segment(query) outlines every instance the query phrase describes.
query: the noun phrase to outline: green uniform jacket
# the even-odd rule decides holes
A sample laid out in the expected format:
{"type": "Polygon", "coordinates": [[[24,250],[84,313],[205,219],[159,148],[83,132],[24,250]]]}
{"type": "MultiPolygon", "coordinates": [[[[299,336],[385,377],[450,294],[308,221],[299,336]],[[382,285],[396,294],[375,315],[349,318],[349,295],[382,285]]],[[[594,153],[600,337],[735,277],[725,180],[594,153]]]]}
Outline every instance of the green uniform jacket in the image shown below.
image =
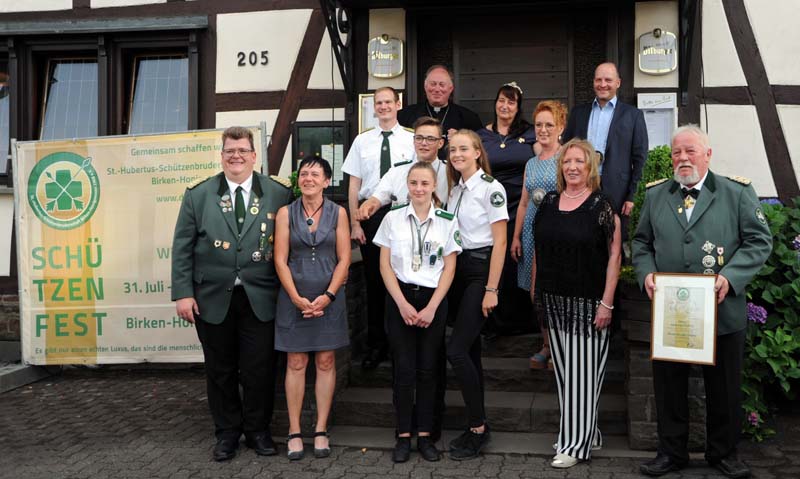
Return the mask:
{"type": "Polygon", "coordinates": [[[717,334],[722,335],[736,332],[746,328],[746,286],[767,260],[772,248],[772,238],[755,192],[749,182],[715,175],[710,170],[692,212],[691,221],[687,221],[683,205],[683,197],[679,184],[672,180],[650,187],[647,191],[638,227],[632,243],[632,257],[639,285],[643,288],[646,275],[657,272],[702,273],[707,269],[702,263],[704,256],[711,255],[715,262],[709,269],[724,276],[730,284],[728,295],[718,307],[717,322],[717,334]],[[702,249],[707,241],[714,246],[710,254],[702,249]],[[717,250],[722,247],[723,265],[719,264],[717,250]]]}
{"type": "Polygon", "coordinates": [[[236,277],[240,278],[256,317],[263,322],[274,320],[279,283],[272,259],[272,244],[277,210],[292,200],[291,190],[282,184],[259,173],[254,173],[251,193],[241,234],[237,230],[234,209],[223,213],[221,203],[233,204],[234,199],[229,190],[224,174],[220,173],[185,191],[175,230],[172,253],[172,300],[193,297],[198,304],[201,319],[212,324],[222,324],[228,310],[236,277]],[[261,261],[254,261],[253,252],[261,252],[261,261]],[[222,195],[229,195],[227,201],[222,199],[222,195]]]}

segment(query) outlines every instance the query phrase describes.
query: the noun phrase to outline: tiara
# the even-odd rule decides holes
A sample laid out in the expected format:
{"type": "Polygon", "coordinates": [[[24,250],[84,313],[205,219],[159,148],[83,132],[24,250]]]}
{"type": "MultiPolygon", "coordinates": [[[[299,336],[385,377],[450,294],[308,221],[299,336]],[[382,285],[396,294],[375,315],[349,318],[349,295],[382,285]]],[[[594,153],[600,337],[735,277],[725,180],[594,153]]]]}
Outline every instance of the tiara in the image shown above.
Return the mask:
{"type": "Polygon", "coordinates": [[[513,82],[506,83],[502,86],[507,87],[511,87],[515,89],[519,92],[520,95],[523,95],[523,92],[516,82],[517,81],[511,81],[513,82]]]}

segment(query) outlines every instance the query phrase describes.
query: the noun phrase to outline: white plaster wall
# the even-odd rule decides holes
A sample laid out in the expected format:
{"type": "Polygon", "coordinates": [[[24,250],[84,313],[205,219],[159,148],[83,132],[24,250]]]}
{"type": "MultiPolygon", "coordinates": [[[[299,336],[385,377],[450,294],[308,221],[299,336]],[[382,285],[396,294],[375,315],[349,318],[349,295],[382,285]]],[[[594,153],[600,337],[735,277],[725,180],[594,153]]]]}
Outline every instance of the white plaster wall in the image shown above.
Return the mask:
{"type": "Polygon", "coordinates": [[[677,88],[679,84],[679,69],[664,75],[649,75],[640,71],[638,67],[638,38],[643,34],[650,32],[657,28],[674,33],[677,38],[679,35],[678,1],[652,1],[650,2],[639,2],[635,4],[635,37],[636,41],[634,47],[634,88],[677,88]]]}
{"type": "Polygon", "coordinates": [[[786,139],[789,152],[796,178],[800,179],[800,105],[777,105],[778,112],[782,127],[783,132],[786,139]]]}
{"type": "Polygon", "coordinates": [[[319,51],[309,82],[308,89],[330,89],[343,90],[343,84],[335,56],[332,50],[330,38],[326,29],[322,39],[319,51]],[[333,85],[331,82],[331,69],[333,69],[333,85]]]}
{"type": "Polygon", "coordinates": [[[22,12],[39,11],[68,10],[72,8],[72,0],[0,0],[0,13],[22,12]]]}
{"type": "MultiPolygon", "coordinates": [[[[386,34],[392,37],[398,38],[404,42],[404,56],[407,56],[407,49],[405,43],[406,38],[405,35],[406,28],[405,23],[405,10],[400,8],[392,9],[371,9],[369,12],[369,39],[386,34]]],[[[383,79],[375,78],[370,75],[368,81],[368,89],[373,90],[384,86],[388,86],[398,89],[405,89],[405,79],[406,75],[405,72],[396,78],[388,79],[383,79]]],[[[356,55],[367,55],[366,51],[356,52],[356,55]]]]}
{"type": "MultiPolygon", "coordinates": [[[[272,110],[251,110],[228,112],[216,112],[216,128],[224,128],[237,125],[242,126],[257,126],[262,122],[267,122],[267,133],[271,136],[279,111],[276,109],[272,110]]],[[[299,111],[297,121],[330,121],[331,117],[331,109],[305,109],[299,111]]],[[[291,148],[292,140],[291,136],[280,166],[279,175],[288,178],[291,173],[292,164],[291,157],[292,153],[291,148]]],[[[344,108],[336,108],[334,111],[334,121],[344,121],[344,108]]]]}
{"type": "Polygon", "coordinates": [[[762,197],[772,197],[777,195],[764,147],[760,126],[755,107],[750,105],[701,105],[701,126],[706,129],[705,112],[702,108],[707,108],[708,120],[708,130],[713,154],[710,168],[717,173],[728,176],[738,175],[750,178],[757,194],[762,197]]]}
{"type": "Polygon", "coordinates": [[[216,93],[222,93],[248,91],[278,91],[286,89],[303,39],[307,29],[311,13],[310,9],[238,13],[217,15],[217,42],[216,93]],[[265,50],[269,52],[267,65],[245,66],[239,68],[237,53],[255,51],[258,55],[265,50]]]}
{"type": "Polygon", "coordinates": [[[800,85],[800,68],[797,61],[800,57],[800,29],[797,21],[800,14],[800,0],[771,0],[767,6],[765,0],[745,0],[746,9],[770,83],[780,85],[800,85]]]}
{"type": "Polygon", "coordinates": [[[149,4],[166,3],[167,0],[91,0],[90,4],[91,8],[119,7],[126,6],[132,6],[149,4]]]}
{"type": "MultiPolygon", "coordinates": [[[[705,86],[709,87],[724,86],[746,86],[746,80],[742,71],[729,28],[721,0],[704,0],[702,4],[702,28],[703,32],[702,47],[702,54],[705,86]]],[[[700,68],[699,64],[694,64],[691,68],[700,68]]]]}

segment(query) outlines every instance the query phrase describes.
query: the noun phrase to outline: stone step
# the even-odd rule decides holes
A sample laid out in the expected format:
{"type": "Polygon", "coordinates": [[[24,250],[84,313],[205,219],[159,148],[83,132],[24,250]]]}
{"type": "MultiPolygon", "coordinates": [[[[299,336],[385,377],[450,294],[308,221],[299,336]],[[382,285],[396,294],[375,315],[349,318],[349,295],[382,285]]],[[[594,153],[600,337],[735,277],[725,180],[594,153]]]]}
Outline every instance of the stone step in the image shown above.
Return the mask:
{"type": "MultiPolygon", "coordinates": [[[[489,391],[525,391],[548,392],[555,391],[556,385],[554,373],[550,370],[538,370],[530,369],[528,358],[483,357],[482,361],[485,389],[489,391]]],[[[350,366],[349,387],[365,387],[392,388],[392,370],[391,361],[386,361],[380,364],[376,369],[368,370],[362,369],[360,361],[353,361],[350,366]]],[[[608,392],[622,393],[624,389],[625,371],[623,359],[609,359],[607,363],[606,377],[604,383],[604,390],[608,392]]],[[[452,369],[448,363],[447,368],[447,389],[458,390],[459,387],[452,369]]]]}
{"type": "MultiPolygon", "coordinates": [[[[557,395],[552,393],[485,391],[485,404],[488,421],[493,430],[508,432],[558,432],[560,417],[557,395]]],[[[394,427],[395,422],[392,401],[392,390],[388,388],[360,388],[350,387],[339,395],[334,406],[332,424],[341,425],[387,427],[394,427]]],[[[605,434],[627,434],[627,403],[623,394],[603,393],[601,397],[599,419],[601,431],[605,434]]],[[[459,429],[465,427],[466,415],[460,391],[447,391],[445,399],[446,407],[444,428],[459,429]]]]}

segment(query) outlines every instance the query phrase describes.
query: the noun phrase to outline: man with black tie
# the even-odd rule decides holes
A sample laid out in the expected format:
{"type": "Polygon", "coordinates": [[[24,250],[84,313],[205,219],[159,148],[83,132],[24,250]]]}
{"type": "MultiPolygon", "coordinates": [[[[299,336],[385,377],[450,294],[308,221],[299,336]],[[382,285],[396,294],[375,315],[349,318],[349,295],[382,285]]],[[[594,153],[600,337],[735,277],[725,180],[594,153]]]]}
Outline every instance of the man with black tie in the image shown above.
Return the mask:
{"type": "MultiPolygon", "coordinates": [[[[716,275],[715,289],[717,293],[717,333],[714,365],[702,366],[706,396],[706,461],[728,477],[745,478],[751,473],[746,465],[738,460],[736,452],[744,415],[741,405],[741,373],[747,322],[746,305],[747,285],[764,264],[772,250],[772,237],[754,189],[747,178],[720,176],[708,170],[712,154],[707,135],[694,124],[676,129],[672,141],[672,160],[675,178],[649,183],[638,227],[632,242],[633,263],[640,284],[651,299],[655,291],[654,274],[660,272],[716,275]]],[[[659,443],[657,457],[641,466],[642,474],[657,476],[681,469],[689,460],[687,445],[689,433],[688,382],[690,364],[655,360],[652,363],[657,412],[659,443]]]]}
{"type": "Polygon", "coordinates": [[[222,137],[221,161],[223,172],[188,187],[185,192],[175,229],[172,257],[172,295],[179,317],[194,324],[204,352],[208,402],[214,422],[217,442],[213,451],[213,460],[220,461],[232,459],[238,450],[241,434],[245,435],[247,445],[260,455],[275,455],[276,450],[270,431],[274,397],[274,321],[279,283],[272,259],[272,243],[275,215],[278,209],[292,201],[290,182],[276,177],[268,178],[254,171],[256,156],[251,130],[240,127],[232,127],[225,130],[222,137]]]}
{"type": "MultiPolygon", "coordinates": [[[[593,86],[596,97],[591,103],[575,106],[570,113],[567,125],[562,137],[564,143],[575,137],[587,139],[602,156],[601,169],[601,187],[603,192],[610,200],[613,208],[623,217],[629,216],[633,208],[633,200],[648,153],[648,136],[643,113],[635,107],[619,102],[616,95],[621,83],[616,64],[608,62],[598,65],[595,71],[593,86]]],[[[623,226],[623,237],[627,236],[625,233],[627,229],[623,226]]]]}

